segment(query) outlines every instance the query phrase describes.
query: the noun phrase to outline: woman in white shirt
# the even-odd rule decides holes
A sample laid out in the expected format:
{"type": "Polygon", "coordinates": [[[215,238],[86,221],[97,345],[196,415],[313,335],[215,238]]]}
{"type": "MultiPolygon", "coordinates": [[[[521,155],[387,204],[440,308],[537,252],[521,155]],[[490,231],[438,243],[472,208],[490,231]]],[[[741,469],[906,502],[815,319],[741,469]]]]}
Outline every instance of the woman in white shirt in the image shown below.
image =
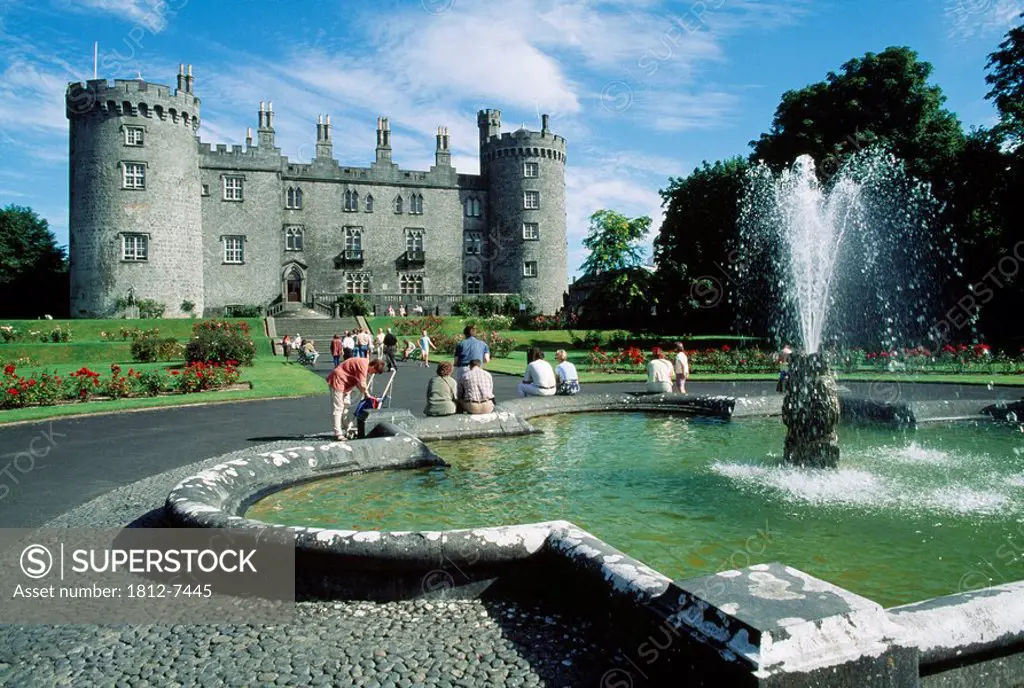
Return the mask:
{"type": "Polygon", "coordinates": [[[652,351],[652,357],[647,367],[647,378],[646,391],[649,393],[668,393],[672,392],[673,365],[666,358],[660,347],[655,347],[652,351]]]}
{"type": "Polygon", "coordinates": [[[567,352],[564,350],[558,350],[555,354],[556,361],[558,362],[555,371],[557,378],[557,394],[562,395],[574,395],[580,392],[580,388],[576,366],[567,360],[567,352]]]}
{"type": "Polygon", "coordinates": [[[544,360],[544,353],[537,349],[531,349],[528,354],[528,364],[522,382],[517,386],[520,397],[533,396],[551,396],[555,394],[556,388],[556,379],[554,371],[549,363],[544,360]]]}

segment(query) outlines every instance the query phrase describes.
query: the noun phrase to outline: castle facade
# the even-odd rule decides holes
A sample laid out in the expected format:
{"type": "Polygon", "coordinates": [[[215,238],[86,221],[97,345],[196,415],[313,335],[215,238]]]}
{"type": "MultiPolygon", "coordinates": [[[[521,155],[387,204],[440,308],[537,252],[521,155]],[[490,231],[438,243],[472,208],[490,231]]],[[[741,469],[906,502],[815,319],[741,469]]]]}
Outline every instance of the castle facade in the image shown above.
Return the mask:
{"type": "Polygon", "coordinates": [[[398,304],[448,312],[452,304],[473,294],[520,293],[545,314],[561,309],[568,280],[565,199],[566,140],[549,132],[546,114],[540,131],[501,132],[500,110],[478,112],[480,175],[459,174],[452,165],[447,128],[437,129],[435,163],[428,171],[405,171],[393,162],[389,119],[378,118],[375,160],[367,167],[345,166],[334,159],[330,116],[316,122],[316,154],[310,163],[291,162],[275,145],[273,104],[260,104],[255,140],[251,128],[244,147],[200,143],[200,99],[195,95],[192,68],[181,66],[176,89],[139,80],[96,80],[68,85],[65,105],[70,125],[70,247],[71,313],[73,317],[111,317],[127,295],[164,303],[168,317],[184,315],[190,303],[196,314],[217,313],[233,305],[256,305],[332,303],[340,294],[361,294],[379,309],[398,304]]]}

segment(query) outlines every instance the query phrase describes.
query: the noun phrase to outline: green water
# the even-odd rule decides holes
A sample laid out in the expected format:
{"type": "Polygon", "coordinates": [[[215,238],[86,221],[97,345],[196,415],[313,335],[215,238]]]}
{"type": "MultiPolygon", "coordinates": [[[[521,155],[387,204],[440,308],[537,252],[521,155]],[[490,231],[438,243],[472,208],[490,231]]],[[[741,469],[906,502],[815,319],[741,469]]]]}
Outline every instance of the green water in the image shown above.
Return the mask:
{"type": "Polygon", "coordinates": [[[841,430],[842,457],[839,471],[803,471],[780,465],[784,429],[778,419],[748,419],[729,423],[638,413],[566,415],[532,420],[545,434],[525,437],[433,443],[430,447],[452,464],[452,468],[394,471],[325,479],[272,494],[250,508],[246,516],[274,523],[356,529],[417,530],[461,528],[566,519],[671,577],[683,578],[777,560],[889,606],[1024,578],[1024,433],[1007,427],[944,424],[907,433],[845,428],[841,430]]]}

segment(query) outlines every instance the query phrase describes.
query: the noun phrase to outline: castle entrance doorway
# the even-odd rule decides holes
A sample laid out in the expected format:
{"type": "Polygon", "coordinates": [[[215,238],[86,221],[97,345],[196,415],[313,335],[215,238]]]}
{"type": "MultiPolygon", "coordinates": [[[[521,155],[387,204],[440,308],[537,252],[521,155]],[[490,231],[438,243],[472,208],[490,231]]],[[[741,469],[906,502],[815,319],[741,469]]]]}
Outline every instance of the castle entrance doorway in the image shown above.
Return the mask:
{"type": "Polygon", "coordinates": [[[302,280],[301,275],[296,271],[294,270],[289,273],[287,280],[286,292],[287,294],[287,301],[298,303],[302,301],[302,280]]]}

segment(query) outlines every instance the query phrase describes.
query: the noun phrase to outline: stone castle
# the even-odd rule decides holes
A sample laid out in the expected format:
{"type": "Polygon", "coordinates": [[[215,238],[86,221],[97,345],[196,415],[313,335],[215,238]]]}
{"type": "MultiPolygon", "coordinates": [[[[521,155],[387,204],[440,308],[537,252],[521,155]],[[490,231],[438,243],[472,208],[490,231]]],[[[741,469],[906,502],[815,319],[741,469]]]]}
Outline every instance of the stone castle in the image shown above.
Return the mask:
{"type": "Polygon", "coordinates": [[[184,316],[190,303],[198,315],[224,312],[237,305],[259,305],[275,313],[288,304],[332,304],[340,294],[361,294],[378,309],[421,306],[427,311],[448,313],[452,304],[474,294],[521,294],[545,314],[561,309],[568,280],[564,173],[566,140],[550,132],[545,114],[540,131],[501,132],[501,111],[484,109],[478,113],[480,175],[459,174],[452,165],[447,128],[437,129],[435,163],[428,171],[405,171],[393,162],[389,119],[378,118],[375,161],[368,167],[345,166],[333,158],[331,117],[320,117],[316,125],[316,155],[310,163],[291,162],[275,145],[273,104],[260,104],[255,141],[250,128],[245,146],[210,145],[199,141],[200,100],[195,94],[192,66],[179,68],[176,89],[139,80],[96,80],[68,85],[65,104],[70,126],[70,235],[71,313],[74,318],[114,316],[118,302],[130,296],[164,303],[167,316],[184,316]]]}

